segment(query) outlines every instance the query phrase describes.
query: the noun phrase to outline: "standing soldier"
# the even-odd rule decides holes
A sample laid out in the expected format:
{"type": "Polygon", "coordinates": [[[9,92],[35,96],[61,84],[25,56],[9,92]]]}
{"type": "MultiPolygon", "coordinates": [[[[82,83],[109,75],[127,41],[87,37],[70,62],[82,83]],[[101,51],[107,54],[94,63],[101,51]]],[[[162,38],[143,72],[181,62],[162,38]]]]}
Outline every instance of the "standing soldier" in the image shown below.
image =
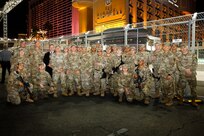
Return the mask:
{"type": "Polygon", "coordinates": [[[29,61],[31,61],[31,69],[32,67],[31,72],[31,77],[33,80],[34,75],[35,77],[35,73],[37,73],[38,69],[38,64],[42,62],[43,62],[43,53],[41,48],[41,44],[40,41],[36,41],[35,45],[33,50],[30,50],[30,58],[31,58],[33,59],[29,61]]]}
{"type": "Polygon", "coordinates": [[[118,78],[119,72],[120,74],[120,69],[119,69],[122,64],[124,64],[123,60],[122,59],[122,52],[123,52],[121,47],[117,47],[117,50],[114,51],[116,52],[112,52],[116,54],[113,55],[113,68],[112,66],[113,75],[111,77],[111,89],[114,96],[117,96],[118,94],[117,89],[118,85],[117,87],[118,83],[117,85],[118,78]]]}
{"type": "Polygon", "coordinates": [[[179,75],[180,73],[178,67],[178,63],[180,56],[181,58],[182,53],[181,53],[179,49],[178,51],[178,45],[176,44],[172,44],[171,51],[174,56],[175,63],[176,67],[174,75],[174,95],[177,96],[178,96],[178,92],[179,80],[179,75]]]}
{"type": "Polygon", "coordinates": [[[93,62],[90,49],[91,48],[83,47],[83,52],[81,53],[83,53],[81,57],[81,76],[82,92],[83,90],[82,94],[86,94],[84,95],[89,96],[91,91],[93,87],[92,88],[93,84],[93,62]]]}
{"type": "Polygon", "coordinates": [[[105,66],[105,62],[102,49],[98,49],[98,51],[96,52],[98,52],[96,57],[92,59],[95,59],[93,60],[94,72],[94,95],[99,95],[99,93],[102,97],[105,96],[106,84],[105,79],[106,81],[106,75],[104,70],[105,66]]]}
{"type": "Polygon", "coordinates": [[[137,60],[140,60],[140,58],[143,58],[145,62],[145,66],[146,64],[148,66],[150,62],[149,58],[150,60],[149,54],[150,53],[146,51],[146,45],[145,44],[141,44],[139,47],[139,52],[137,52],[136,57],[137,60]]]}
{"type": "Polygon", "coordinates": [[[197,97],[196,90],[197,83],[196,76],[197,63],[197,59],[196,55],[192,53],[188,50],[188,46],[184,45],[182,45],[181,50],[182,54],[180,58],[179,59],[178,64],[178,68],[180,72],[179,85],[178,87],[179,91],[178,90],[179,94],[180,102],[181,103],[183,102],[184,90],[185,89],[187,84],[189,84],[191,91],[192,101],[192,105],[197,107],[198,105],[195,101],[197,97]]]}
{"type": "Polygon", "coordinates": [[[155,96],[153,97],[158,98],[160,97],[161,87],[160,76],[158,72],[159,68],[160,68],[163,51],[162,48],[162,44],[158,43],[156,43],[155,46],[155,51],[153,51],[150,58],[151,62],[151,63],[153,66],[152,73],[153,71],[152,75],[153,74],[155,86],[155,96]]]}
{"type": "Polygon", "coordinates": [[[16,69],[16,65],[17,67],[18,62],[24,62],[24,68],[28,70],[30,70],[31,69],[30,64],[29,58],[28,57],[25,52],[26,50],[22,48],[18,50],[16,57],[11,60],[11,65],[12,63],[11,67],[11,71],[15,71],[16,69]]]}
{"type": "Polygon", "coordinates": [[[104,54],[105,65],[105,69],[104,70],[106,74],[106,80],[107,88],[110,89],[111,82],[109,81],[111,81],[110,78],[112,74],[113,61],[111,51],[112,53],[112,49],[109,45],[106,49],[105,56],[104,54]]]}
{"type": "Polygon", "coordinates": [[[165,103],[166,106],[170,106],[173,105],[174,91],[174,73],[176,69],[175,60],[174,61],[174,56],[170,51],[170,44],[166,43],[165,45],[164,43],[163,50],[165,52],[163,52],[161,64],[158,73],[159,73],[161,77],[162,93],[162,98],[161,102],[164,103],[165,103]]]}
{"type": "Polygon", "coordinates": [[[134,73],[136,62],[136,48],[134,47],[128,47],[128,49],[129,49],[127,53],[123,54],[123,57],[122,58],[124,63],[128,65],[129,69],[129,73],[130,72],[134,73]]]}
{"type": "Polygon", "coordinates": [[[72,78],[69,80],[73,79],[73,80],[69,82],[72,84],[72,87],[70,87],[75,89],[73,90],[74,89],[69,90],[71,91],[70,93],[72,96],[73,92],[73,91],[77,91],[77,94],[81,96],[81,88],[82,90],[81,83],[81,73],[80,69],[81,65],[81,56],[79,50],[78,52],[76,46],[72,46],[71,48],[71,52],[69,57],[70,67],[70,73],[72,78]]]}
{"type": "Polygon", "coordinates": [[[61,87],[61,91],[63,96],[68,96],[66,88],[66,82],[65,67],[65,61],[64,63],[65,59],[63,53],[62,54],[60,46],[57,46],[55,49],[55,54],[52,56],[51,57],[50,63],[52,68],[53,68],[53,74],[54,90],[54,97],[58,97],[57,94],[58,84],[60,81],[61,87]]]}

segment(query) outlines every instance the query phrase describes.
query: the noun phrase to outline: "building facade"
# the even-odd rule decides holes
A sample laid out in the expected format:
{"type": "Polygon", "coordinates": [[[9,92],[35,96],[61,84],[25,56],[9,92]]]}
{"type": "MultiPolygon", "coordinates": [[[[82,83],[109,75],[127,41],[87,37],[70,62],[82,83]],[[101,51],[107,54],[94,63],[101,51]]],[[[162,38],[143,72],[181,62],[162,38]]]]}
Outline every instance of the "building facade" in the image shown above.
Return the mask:
{"type": "Polygon", "coordinates": [[[95,30],[96,32],[100,32],[110,28],[121,27],[127,24],[135,23],[140,22],[146,22],[151,20],[155,20],[177,16],[185,14],[193,13],[195,10],[195,6],[196,0],[142,0],[29,0],[29,20],[28,33],[30,34],[30,29],[37,27],[44,30],[44,25],[46,22],[50,22],[54,28],[48,32],[48,37],[55,37],[63,35],[84,33],[91,30],[95,30]]]}
{"type": "Polygon", "coordinates": [[[29,8],[28,21],[28,35],[32,34],[31,33],[31,30],[38,29],[44,30],[46,26],[46,24],[49,24],[51,28],[50,29],[47,34],[48,37],[56,37],[64,35],[71,34],[72,32],[72,0],[29,0],[29,5],[28,3],[29,8]]]}

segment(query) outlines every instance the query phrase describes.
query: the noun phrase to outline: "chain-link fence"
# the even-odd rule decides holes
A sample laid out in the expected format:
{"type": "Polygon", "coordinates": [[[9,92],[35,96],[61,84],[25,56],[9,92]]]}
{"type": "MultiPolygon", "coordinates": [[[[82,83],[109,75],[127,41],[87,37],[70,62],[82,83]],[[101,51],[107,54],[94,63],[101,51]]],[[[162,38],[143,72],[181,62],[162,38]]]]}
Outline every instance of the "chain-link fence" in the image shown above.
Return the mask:
{"type": "Polygon", "coordinates": [[[204,12],[196,13],[183,16],[180,16],[169,18],[138,23],[133,24],[129,24],[124,27],[114,28],[108,29],[100,33],[96,33],[95,31],[89,31],[85,33],[76,35],[68,35],[50,39],[51,40],[60,43],[65,39],[69,39],[77,45],[83,45],[88,46],[95,43],[100,43],[103,45],[109,45],[114,44],[118,45],[131,46],[136,46],[138,52],[138,47],[142,44],[146,44],[147,49],[152,50],[154,49],[154,44],[157,42],[170,43],[174,42],[180,44],[186,44],[192,52],[196,52],[198,57],[199,63],[204,63],[204,12]]]}

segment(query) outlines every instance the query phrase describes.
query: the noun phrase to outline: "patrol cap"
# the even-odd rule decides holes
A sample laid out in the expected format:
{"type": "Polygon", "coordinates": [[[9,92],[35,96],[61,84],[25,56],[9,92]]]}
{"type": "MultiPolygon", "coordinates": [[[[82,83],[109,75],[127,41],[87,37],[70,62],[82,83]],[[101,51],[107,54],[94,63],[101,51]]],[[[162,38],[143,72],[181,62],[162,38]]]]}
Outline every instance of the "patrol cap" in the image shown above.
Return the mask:
{"type": "Polygon", "coordinates": [[[128,64],[124,64],[123,63],[122,68],[129,68],[128,64]]]}
{"type": "Polygon", "coordinates": [[[37,66],[39,66],[43,65],[45,67],[46,66],[45,63],[41,62],[37,64],[39,65],[37,66]]]}
{"type": "Polygon", "coordinates": [[[165,44],[164,42],[164,46],[171,46],[171,43],[170,42],[166,42],[165,44]]]}
{"type": "Polygon", "coordinates": [[[188,45],[183,43],[179,46],[182,48],[188,48],[188,45]]]}

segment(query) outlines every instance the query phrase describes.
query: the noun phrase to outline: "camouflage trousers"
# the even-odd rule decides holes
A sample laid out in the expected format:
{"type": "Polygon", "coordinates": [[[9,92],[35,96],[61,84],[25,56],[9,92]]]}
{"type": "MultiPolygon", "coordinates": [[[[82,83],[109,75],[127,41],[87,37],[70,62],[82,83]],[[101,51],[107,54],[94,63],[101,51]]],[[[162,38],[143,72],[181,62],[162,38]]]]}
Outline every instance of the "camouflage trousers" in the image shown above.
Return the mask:
{"type": "Polygon", "coordinates": [[[118,91],[119,99],[123,99],[122,98],[125,94],[125,98],[128,102],[132,102],[134,97],[134,94],[132,90],[130,89],[132,88],[126,87],[120,87],[116,90],[118,91]]]}
{"type": "Polygon", "coordinates": [[[172,76],[172,79],[168,80],[164,78],[161,78],[162,88],[162,98],[164,99],[168,99],[170,102],[174,97],[174,80],[172,76]]]}
{"type": "Polygon", "coordinates": [[[75,84],[74,79],[72,74],[68,75],[66,75],[66,89],[69,93],[73,94],[76,90],[75,88],[75,84]]]}
{"type": "Polygon", "coordinates": [[[152,97],[151,90],[154,83],[154,79],[152,78],[150,78],[144,81],[138,85],[136,85],[136,87],[134,91],[133,90],[134,97],[135,99],[140,101],[141,100],[146,99],[152,97]]]}
{"type": "Polygon", "coordinates": [[[104,94],[106,89],[106,79],[104,78],[101,79],[102,73],[103,75],[102,71],[96,71],[95,69],[94,74],[94,81],[93,79],[94,85],[94,91],[95,93],[99,92],[104,94]]]}
{"type": "Polygon", "coordinates": [[[82,74],[81,72],[81,78],[82,92],[85,93],[90,93],[93,87],[93,80],[92,73],[86,72],[85,74],[85,70],[82,74]]]}
{"type": "Polygon", "coordinates": [[[179,91],[178,87],[179,89],[179,80],[180,76],[179,75],[179,71],[177,71],[173,74],[174,78],[174,87],[173,85],[174,89],[174,96],[178,96],[179,94],[178,89],[179,91]]]}
{"type": "Polygon", "coordinates": [[[54,93],[57,93],[58,91],[58,85],[60,82],[61,92],[63,93],[67,93],[66,86],[66,76],[64,72],[61,72],[53,71],[53,77],[54,89],[54,93]]]}
{"type": "Polygon", "coordinates": [[[184,94],[184,89],[186,88],[187,84],[189,85],[191,93],[191,97],[194,99],[198,98],[197,97],[196,90],[197,82],[196,75],[191,76],[193,77],[188,77],[188,78],[184,76],[180,76],[179,81],[178,92],[179,96],[183,98],[184,94]]]}
{"type": "Polygon", "coordinates": [[[34,99],[41,99],[46,98],[48,94],[51,94],[53,90],[50,89],[52,88],[48,85],[44,84],[42,88],[40,85],[34,85],[33,91],[34,97],[37,97],[34,99]]]}
{"type": "Polygon", "coordinates": [[[8,91],[7,98],[7,102],[9,102],[13,104],[18,105],[21,103],[21,99],[19,94],[18,91],[10,91],[9,93],[8,91]]]}
{"type": "Polygon", "coordinates": [[[109,84],[111,93],[115,94],[115,93],[119,92],[117,91],[118,85],[119,74],[115,73],[116,74],[113,74],[109,80],[109,84]]]}

